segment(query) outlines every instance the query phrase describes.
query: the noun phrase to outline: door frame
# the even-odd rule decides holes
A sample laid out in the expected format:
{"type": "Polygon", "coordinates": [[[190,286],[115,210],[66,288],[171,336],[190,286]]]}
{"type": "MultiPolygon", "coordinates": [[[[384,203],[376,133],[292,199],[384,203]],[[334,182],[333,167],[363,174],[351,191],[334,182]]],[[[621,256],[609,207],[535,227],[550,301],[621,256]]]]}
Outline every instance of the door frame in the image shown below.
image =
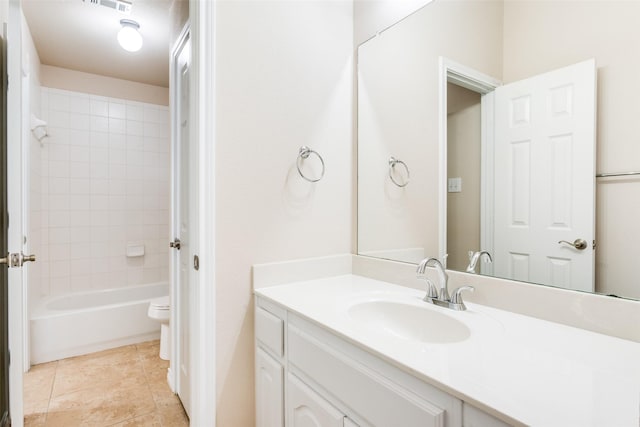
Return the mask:
{"type": "Polygon", "coordinates": [[[216,426],[216,326],[215,225],[215,163],[216,159],[215,150],[215,49],[216,39],[215,35],[216,1],[189,0],[189,14],[191,45],[190,105],[191,137],[197,146],[199,156],[198,181],[203,184],[198,186],[198,220],[200,237],[197,250],[200,262],[198,286],[193,290],[195,303],[192,308],[194,323],[191,328],[191,403],[192,407],[190,425],[216,426]]]}
{"type": "MultiPolygon", "coordinates": [[[[447,83],[452,83],[481,94],[481,194],[490,194],[487,190],[493,186],[493,176],[484,172],[492,169],[493,157],[492,153],[493,141],[493,91],[503,83],[499,80],[467,66],[460,64],[445,57],[439,56],[439,137],[438,141],[439,161],[438,201],[439,205],[439,257],[446,269],[447,241],[447,178],[448,174],[447,165],[447,95],[447,83]]],[[[481,202],[481,231],[481,249],[489,250],[493,247],[492,236],[490,241],[484,239],[492,234],[491,212],[494,204],[488,197],[482,197],[481,202]]]]}
{"type": "MultiPolygon", "coordinates": [[[[215,2],[204,2],[197,0],[189,0],[189,18],[191,25],[192,53],[192,82],[190,90],[193,137],[200,153],[199,181],[208,184],[200,186],[198,196],[200,202],[198,212],[201,235],[208,237],[200,241],[200,281],[195,293],[196,304],[192,307],[194,321],[192,355],[194,380],[192,384],[193,395],[191,421],[192,425],[202,425],[215,426],[216,412],[216,352],[215,243],[215,125],[213,121],[215,101],[214,63],[215,31],[215,2]]],[[[20,0],[9,0],[8,29],[7,41],[18,56],[9,58],[9,84],[11,89],[8,94],[8,159],[19,158],[21,150],[21,132],[23,120],[27,120],[21,113],[21,15],[20,0]]],[[[23,426],[23,312],[22,289],[10,285],[9,290],[9,344],[14,362],[10,367],[10,411],[14,427],[23,426]]],[[[22,248],[22,232],[19,215],[13,215],[9,239],[9,252],[22,248]]],[[[8,206],[21,206],[21,189],[9,187],[8,206]]],[[[9,284],[22,283],[22,271],[18,268],[9,269],[9,284]]],[[[8,171],[8,182],[20,182],[21,174],[13,169],[8,171]]]]}

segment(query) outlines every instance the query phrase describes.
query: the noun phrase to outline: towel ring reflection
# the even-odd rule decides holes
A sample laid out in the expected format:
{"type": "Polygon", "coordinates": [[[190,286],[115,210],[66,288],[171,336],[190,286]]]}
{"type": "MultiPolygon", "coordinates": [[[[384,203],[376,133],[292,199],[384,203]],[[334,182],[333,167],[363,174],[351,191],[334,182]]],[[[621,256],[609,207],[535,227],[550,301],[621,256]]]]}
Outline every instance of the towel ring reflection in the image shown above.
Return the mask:
{"type": "Polygon", "coordinates": [[[296,166],[299,173],[301,177],[307,181],[312,183],[317,182],[322,179],[325,173],[325,164],[323,159],[318,152],[315,151],[306,146],[300,147],[298,156],[296,162],[296,166]],[[309,157],[311,154],[315,154],[320,161],[322,166],[322,170],[320,175],[318,178],[314,179],[305,176],[301,169],[301,162],[309,157]]]}
{"type": "Polygon", "coordinates": [[[396,186],[400,187],[404,187],[409,184],[410,178],[410,173],[408,167],[405,162],[399,160],[392,156],[388,161],[389,165],[389,176],[391,180],[396,186]],[[394,169],[397,164],[399,164],[403,166],[406,172],[406,180],[404,183],[400,183],[394,179],[393,174],[394,169]]]}

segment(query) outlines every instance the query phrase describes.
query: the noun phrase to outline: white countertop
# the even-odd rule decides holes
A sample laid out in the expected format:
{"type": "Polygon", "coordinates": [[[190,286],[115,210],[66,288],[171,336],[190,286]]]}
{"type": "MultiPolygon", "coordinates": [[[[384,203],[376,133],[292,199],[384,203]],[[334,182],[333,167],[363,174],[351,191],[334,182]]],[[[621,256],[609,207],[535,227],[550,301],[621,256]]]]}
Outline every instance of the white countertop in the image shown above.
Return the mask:
{"type": "Polygon", "coordinates": [[[623,427],[640,425],[640,344],[480,305],[467,303],[467,311],[460,312],[428,304],[429,308],[462,321],[471,331],[471,337],[458,343],[436,344],[409,340],[352,319],[347,309],[360,302],[386,300],[421,306],[427,304],[421,300],[424,292],[354,275],[341,276],[257,289],[256,293],[336,333],[414,375],[475,406],[507,421],[511,418],[525,424],[535,426],[623,427]]]}

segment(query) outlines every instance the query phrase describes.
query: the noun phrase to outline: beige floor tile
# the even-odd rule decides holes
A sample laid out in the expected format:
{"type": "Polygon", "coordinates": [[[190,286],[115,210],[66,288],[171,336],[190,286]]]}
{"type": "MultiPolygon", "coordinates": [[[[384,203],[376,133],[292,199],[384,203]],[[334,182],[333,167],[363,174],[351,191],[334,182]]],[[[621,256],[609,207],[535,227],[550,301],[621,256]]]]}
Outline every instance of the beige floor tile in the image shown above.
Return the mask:
{"type": "Polygon", "coordinates": [[[29,414],[25,413],[24,420],[24,427],[42,427],[46,425],[45,423],[46,417],[46,412],[42,413],[31,413],[29,414]]]}
{"type": "Polygon", "coordinates": [[[112,427],[163,427],[162,422],[162,416],[157,412],[145,415],[116,424],[112,427]]]}
{"type": "Polygon", "coordinates": [[[156,410],[156,406],[150,391],[147,385],[129,387],[117,387],[109,389],[97,388],[91,388],[63,395],[52,399],[49,406],[49,412],[47,418],[47,424],[57,425],[72,421],[80,424],[67,424],[74,425],[107,426],[150,413],[156,410]]]}
{"type": "Polygon", "coordinates": [[[24,375],[23,380],[25,402],[29,401],[38,402],[49,399],[51,394],[53,384],[56,372],[57,362],[51,362],[42,364],[35,365],[24,375]]]}
{"type": "Polygon", "coordinates": [[[139,385],[146,383],[143,366],[134,353],[127,358],[120,355],[107,357],[101,357],[93,361],[89,360],[84,360],[79,363],[60,363],[57,371],[52,393],[54,397],[92,387],[97,387],[110,388],[122,383],[124,386],[139,385]]]}
{"type": "Polygon", "coordinates": [[[183,408],[179,402],[178,404],[166,407],[160,408],[158,410],[162,417],[162,423],[163,427],[189,427],[189,421],[183,408]]]}
{"type": "Polygon", "coordinates": [[[36,366],[25,377],[25,426],[50,426],[132,427],[139,426],[177,427],[190,425],[179,399],[169,389],[166,378],[169,363],[158,358],[159,340],[148,342],[36,366]]]}

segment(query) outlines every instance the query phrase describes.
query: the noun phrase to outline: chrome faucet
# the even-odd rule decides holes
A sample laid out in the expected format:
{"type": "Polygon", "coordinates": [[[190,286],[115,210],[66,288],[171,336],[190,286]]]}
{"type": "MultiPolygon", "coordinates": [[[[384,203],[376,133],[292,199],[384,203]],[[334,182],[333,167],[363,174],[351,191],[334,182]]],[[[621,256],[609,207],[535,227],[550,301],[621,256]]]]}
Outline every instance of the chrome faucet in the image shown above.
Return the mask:
{"type": "Polygon", "coordinates": [[[426,302],[456,310],[467,310],[461,297],[461,293],[467,290],[474,291],[473,286],[462,286],[454,291],[453,297],[449,297],[448,286],[448,276],[442,264],[437,258],[430,257],[422,260],[419,264],[416,271],[418,279],[427,281],[427,293],[423,300],[426,302]],[[427,266],[432,266],[437,270],[440,287],[439,291],[430,279],[425,277],[425,271],[427,266]]]}
{"type": "Polygon", "coordinates": [[[492,263],[492,258],[489,252],[485,251],[478,251],[474,252],[469,250],[469,264],[465,271],[468,273],[477,274],[476,269],[477,264],[479,259],[483,258],[485,262],[492,263]]]}

